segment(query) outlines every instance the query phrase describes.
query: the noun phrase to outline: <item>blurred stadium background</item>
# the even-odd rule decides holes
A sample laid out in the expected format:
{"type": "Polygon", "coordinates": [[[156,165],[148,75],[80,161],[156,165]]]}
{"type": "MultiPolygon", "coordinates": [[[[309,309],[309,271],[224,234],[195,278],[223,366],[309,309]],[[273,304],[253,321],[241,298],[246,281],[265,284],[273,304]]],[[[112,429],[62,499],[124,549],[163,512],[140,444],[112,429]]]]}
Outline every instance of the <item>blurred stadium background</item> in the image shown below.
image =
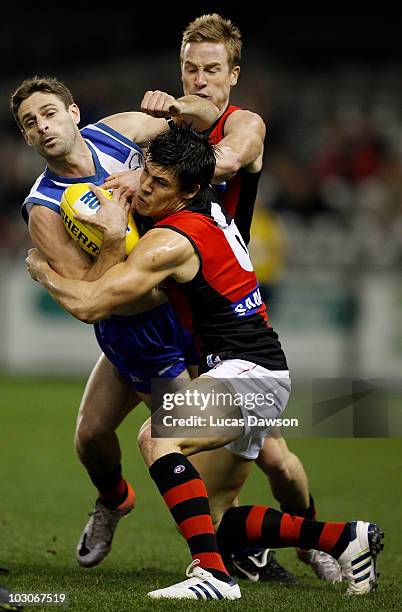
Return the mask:
{"type": "MultiPolygon", "coordinates": [[[[359,16],[317,13],[314,18],[294,13],[291,18],[278,12],[262,19],[256,14],[230,9],[221,12],[235,21],[243,31],[244,47],[241,78],[231,97],[234,102],[261,113],[269,128],[251,250],[271,308],[272,320],[284,342],[294,375],[307,376],[399,377],[402,366],[402,286],[399,269],[402,260],[401,79],[402,56],[396,23],[389,15],[386,23],[367,12],[359,16]]],[[[49,73],[67,81],[84,115],[81,125],[116,112],[137,108],[146,89],[160,89],[180,95],[178,56],[181,31],[194,16],[219,8],[217,3],[198,3],[177,11],[164,7],[150,19],[144,8],[125,10],[118,1],[111,14],[90,4],[73,13],[54,5],[51,10],[41,3],[4,18],[1,45],[3,72],[0,111],[0,281],[2,317],[0,324],[0,370],[11,373],[86,374],[98,353],[90,329],[68,317],[25,275],[23,260],[30,241],[20,214],[20,205],[43,166],[42,161],[27,147],[8,111],[8,97],[22,79],[35,73],[49,73]]]]}

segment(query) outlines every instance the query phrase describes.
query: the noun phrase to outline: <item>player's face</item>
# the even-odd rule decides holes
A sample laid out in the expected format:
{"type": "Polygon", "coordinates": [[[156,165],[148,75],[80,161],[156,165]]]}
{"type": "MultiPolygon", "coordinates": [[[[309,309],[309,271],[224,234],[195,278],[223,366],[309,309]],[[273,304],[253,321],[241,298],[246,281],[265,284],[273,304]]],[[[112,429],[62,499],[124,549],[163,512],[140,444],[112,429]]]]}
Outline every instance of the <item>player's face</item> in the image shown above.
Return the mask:
{"type": "Polygon", "coordinates": [[[24,137],[28,144],[33,147],[43,157],[48,160],[66,157],[71,151],[77,136],[77,127],[80,117],[78,108],[74,103],[66,110],[64,103],[56,95],[51,93],[36,92],[22,102],[18,110],[18,116],[24,137]]]}
{"type": "Polygon", "coordinates": [[[239,66],[230,69],[227,50],[224,43],[204,42],[193,42],[187,44],[184,49],[181,70],[184,95],[197,95],[208,99],[212,102],[223,112],[228,104],[231,86],[236,85],[240,70],[239,66]]]}
{"type": "Polygon", "coordinates": [[[163,217],[178,211],[185,207],[187,200],[192,198],[198,190],[198,187],[191,193],[183,191],[177,178],[169,169],[156,165],[150,162],[146,162],[140,177],[140,185],[136,200],[136,209],[138,213],[155,218],[163,217]]]}

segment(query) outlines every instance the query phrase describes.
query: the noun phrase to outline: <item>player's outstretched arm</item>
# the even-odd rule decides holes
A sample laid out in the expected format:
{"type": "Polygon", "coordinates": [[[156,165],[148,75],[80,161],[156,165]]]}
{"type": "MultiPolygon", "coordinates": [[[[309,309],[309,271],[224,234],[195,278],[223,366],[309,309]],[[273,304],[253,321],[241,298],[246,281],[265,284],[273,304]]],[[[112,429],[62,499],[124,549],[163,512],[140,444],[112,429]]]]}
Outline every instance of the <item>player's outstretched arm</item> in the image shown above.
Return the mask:
{"type": "MultiPolygon", "coordinates": [[[[219,115],[219,110],[213,103],[194,95],[183,96],[177,99],[167,93],[158,91],[146,91],[141,104],[142,113],[134,112],[117,114],[106,118],[101,121],[109,125],[141,146],[146,147],[150,139],[168,129],[167,118],[172,117],[177,124],[186,123],[191,124],[193,128],[199,131],[205,130],[215,122],[219,115]]],[[[121,186],[125,195],[130,198],[135,197],[138,187],[138,171],[130,171],[110,174],[102,186],[106,189],[114,189],[121,186]]]]}
{"type": "Polygon", "coordinates": [[[180,280],[184,276],[184,280],[195,275],[199,266],[199,261],[190,242],[183,236],[169,229],[159,228],[149,231],[137,244],[126,261],[116,265],[105,273],[100,279],[93,282],[64,278],[50,267],[44,256],[36,249],[31,249],[26,260],[27,268],[32,278],[42,284],[61,305],[76,318],[87,323],[93,323],[110,316],[117,307],[135,302],[149,292],[169,276],[180,280]]]}
{"type": "Polygon", "coordinates": [[[219,182],[230,179],[239,169],[245,168],[251,172],[257,172],[261,170],[263,158],[264,146],[264,142],[266,131],[265,124],[259,115],[245,110],[239,110],[230,114],[225,123],[225,135],[218,145],[218,151],[217,162],[214,177],[214,182],[219,182]]]}
{"type": "Polygon", "coordinates": [[[99,121],[111,127],[115,130],[141,147],[146,147],[151,138],[167,130],[168,125],[165,119],[158,119],[147,115],[141,112],[124,112],[109,116],[99,121]]]}
{"type": "Polygon", "coordinates": [[[219,117],[219,109],[209,100],[203,99],[196,95],[188,95],[175,99],[173,96],[158,90],[146,92],[141,104],[141,110],[145,113],[154,117],[173,117],[177,123],[189,123],[196,131],[203,131],[210,127],[219,117]]]}
{"type": "Polygon", "coordinates": [[[184,121],[191,124],[197,130],[203,130],[210,126],[218,118],[219,112],[213,103],[194,95],[181,97],[177,99],[167,93],[159,91],[148,91],[144,96],[141,106],[142,112],[128,112],[116,114],[102,119],[101,122],[108,125],[142,147],[146,147],[150,139],[168,129],[168,125],[165,118],[172,116],[177,121],[184,121]]]}

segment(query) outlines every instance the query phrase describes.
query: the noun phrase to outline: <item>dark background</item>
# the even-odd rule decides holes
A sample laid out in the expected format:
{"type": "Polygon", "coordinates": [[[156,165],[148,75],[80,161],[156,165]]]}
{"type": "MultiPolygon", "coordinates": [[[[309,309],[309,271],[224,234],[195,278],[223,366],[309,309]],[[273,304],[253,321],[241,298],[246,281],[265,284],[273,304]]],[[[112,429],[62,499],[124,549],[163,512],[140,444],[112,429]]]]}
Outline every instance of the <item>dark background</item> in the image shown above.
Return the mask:
{"type": "MultiPolygon", "coordinates": [[[[321,263],[325,263],[328,252],[320,222],[328,223],[323,232],[338,236],[331,257],[338,261],[341,252],[353,266],[378,260],[383,265],[402,263],[402,232],[395,230],[402,222],[402,177],[401,166],[402,106],[401,101],[402,48],[398,12],[378,4],[374,9],[328,4],[317,9],[304,4],[295,6],[257,3],[234,7],[228,3],[193,2],[164,5],[113,2],[108,9],[99,9],[96,4],[38,3],[33,4],[16,3],[2,16],[0,44],[2,83],[0,100],[0,249],[19,250],[27,245],[27,234],[19,213],[21,204],[34,181],[43,169],[43,163],[25,144],[9,111],[9,97],[22,80],[35,74],[49,74],[63,80],[71,90],[82,112],[81,126],[116,112],[138,110],[144,92],[148,89],[160,89],[177,96],[181,94],[179,51],[182,32],[189,22],[201,14],[217,11],[240,27],[243,39],[240,83],[232,91],[232,102],[260,113],[268,126],[264,170],[259,194],[265,209],[275,213],[290,233],[288,263],[298,265],[305,259],[306,245],[303,232],[307,232],[309,245],[317,240],[321,263]]],[[[313,253],[306,256],[308,264],[319,259],[313,253]]]]}
{"type": "Polygon", "coordinates": [[[16,72],[24,74],[42,70],[43,62],[50,72],[79,63],[86,64],[130,57],[134,61],[139,52],[154,55],[162,50],[177,49],[182,31],[189,21],[203,13],[216,11],[233,20],[243,31],[245,56],[255,50],[268,58],[292,64],[304,64],[312,68],[354,59],[377,63],[383,60],[401,58],[400,23],[395,7],[392,11],[378,4],[374,10],[364,6],[356,12],[356,7],[329,4],[317,9],[304,4],[295,9],[287,5],[279,9],[275,3],[249,3],[255,6],[252,10],[231,7],[228,3],[204,2],[172,3],[157,8],[153,3],[138,6],[134,3],[112,2],[109,9],[101,9],[91,4],[39,3],[26,5],[20,3],[10,7],[2,19],[0,45],[2,69],[7,76],[13,76],[16,72]]]}

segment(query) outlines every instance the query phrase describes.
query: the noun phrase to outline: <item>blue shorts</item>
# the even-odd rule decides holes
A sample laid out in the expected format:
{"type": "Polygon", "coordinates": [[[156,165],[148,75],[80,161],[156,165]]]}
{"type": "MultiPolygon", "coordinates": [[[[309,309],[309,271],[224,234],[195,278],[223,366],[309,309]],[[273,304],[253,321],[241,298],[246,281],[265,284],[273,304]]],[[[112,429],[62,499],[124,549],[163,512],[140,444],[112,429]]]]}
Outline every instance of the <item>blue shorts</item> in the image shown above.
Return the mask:
{"type": "Polygon", "coordinates": [[[175,378],[185,370],[188,365],[199,365],[199,356],[192,335],[184,329],[170,304],[166,302],[154,309],[139,314],[128,316],[120,316],[114,315],[94,325],[96,337],[99,345],[106,356],[115,366],[124,380],[137,391],[147,394],[151,394],[151,380],[159,378],[175,378]]]}

